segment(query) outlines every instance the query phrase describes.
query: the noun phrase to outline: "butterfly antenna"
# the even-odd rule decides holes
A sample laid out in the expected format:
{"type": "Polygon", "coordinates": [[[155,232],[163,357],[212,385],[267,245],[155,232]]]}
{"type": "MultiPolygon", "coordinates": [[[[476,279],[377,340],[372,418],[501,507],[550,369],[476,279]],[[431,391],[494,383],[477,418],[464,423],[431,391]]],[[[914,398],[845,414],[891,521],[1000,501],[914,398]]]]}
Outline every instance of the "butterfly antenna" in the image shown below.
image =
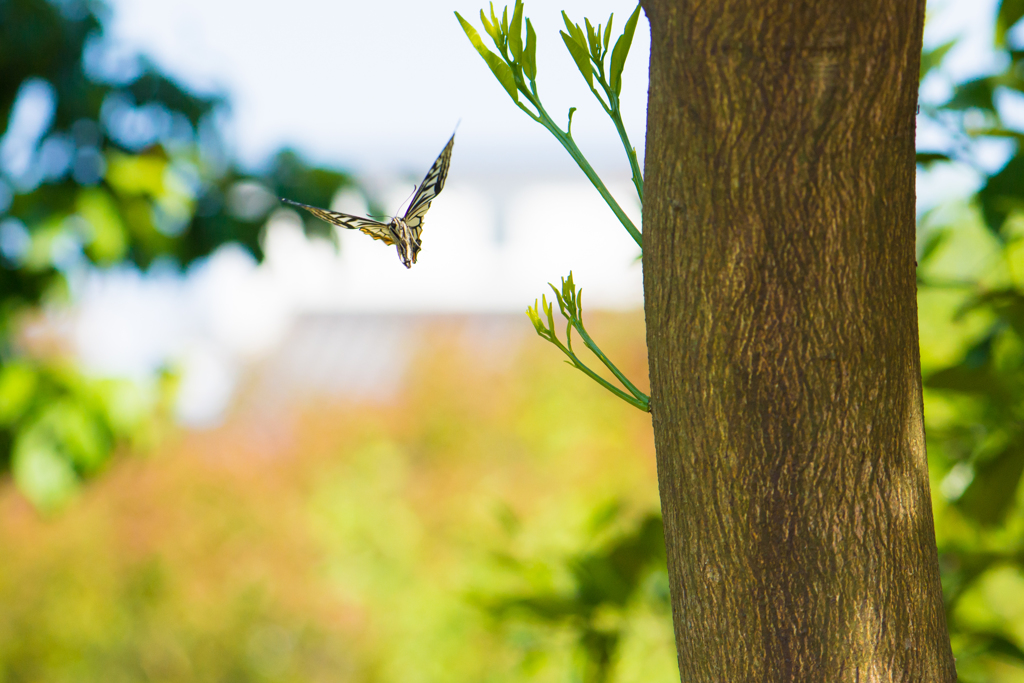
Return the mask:
{"type": "MultiPolygon", "coordinates": [[[[414,185],[412,192],[405,199],[400,206],[399,213],[401,213],[401,209],[406,206],[405,205],[415,194],[418,189],[419,185],[414,185]]],[[[400,214],[395,214],[398,215],[400,214]]]]}

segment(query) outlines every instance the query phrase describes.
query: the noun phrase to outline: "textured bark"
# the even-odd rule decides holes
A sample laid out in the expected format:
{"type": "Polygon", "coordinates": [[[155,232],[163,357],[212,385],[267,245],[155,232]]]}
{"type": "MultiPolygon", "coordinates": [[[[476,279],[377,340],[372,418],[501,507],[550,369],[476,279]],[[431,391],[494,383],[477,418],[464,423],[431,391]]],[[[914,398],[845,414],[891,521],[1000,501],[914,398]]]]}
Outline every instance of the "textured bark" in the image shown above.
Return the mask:
{"type": "Polygon", "coordinates": [[[654,423],[681,678],[684,683],[755,681],[955,681],[940,588],[924,443],[916,309],[914,125],[925,0],[643,0],[652,31],[644,206],[646,306],[654,423]]]}

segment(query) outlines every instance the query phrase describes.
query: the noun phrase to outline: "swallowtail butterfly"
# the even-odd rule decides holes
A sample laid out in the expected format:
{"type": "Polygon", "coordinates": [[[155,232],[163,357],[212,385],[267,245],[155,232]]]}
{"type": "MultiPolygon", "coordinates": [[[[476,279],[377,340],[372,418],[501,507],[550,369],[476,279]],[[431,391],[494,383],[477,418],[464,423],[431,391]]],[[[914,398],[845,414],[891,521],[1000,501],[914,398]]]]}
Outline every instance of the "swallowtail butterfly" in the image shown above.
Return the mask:
{"type": "Polygon", "coordinates": [[[421,236],[425,214],[434,198],[441,192],[447,175],[454,138],[454,133],[415,192],[408,208],[402,217],[394,217],[387,223],[315,207],[286,199],[281,200],[306,210],[318,218],[340,227],[359,230],[375,239],[383,241],[387,245],[395,245],[401,262],[408,268],[416,262],[418,253],[421,248],[421,236]]]}

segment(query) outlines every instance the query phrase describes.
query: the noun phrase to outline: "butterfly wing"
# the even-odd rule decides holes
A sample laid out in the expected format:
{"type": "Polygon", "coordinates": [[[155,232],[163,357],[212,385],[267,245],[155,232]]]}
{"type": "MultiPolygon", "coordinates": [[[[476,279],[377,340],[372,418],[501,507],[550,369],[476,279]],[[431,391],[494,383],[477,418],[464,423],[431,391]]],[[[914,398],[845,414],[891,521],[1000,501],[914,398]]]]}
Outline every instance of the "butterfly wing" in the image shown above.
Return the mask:
{"type": "Polygon", "coordinates": [[[388,245],[393,245],[395,241],[394,237],[387,224],[371,219],[358,217],[353,215],[327,210],[286,199],[281,199],[286,203],[304,209],[321,220],[345,228],[358,230],[388,245]]]}
{"type": "Polygon", "coordinates": [[[454,133],[434,163],[416,192],[403,218],[418,244],[422,229],[424,216],[432,201],[442,190],[448,172],[450,159],[454,141],[454,133]]]}

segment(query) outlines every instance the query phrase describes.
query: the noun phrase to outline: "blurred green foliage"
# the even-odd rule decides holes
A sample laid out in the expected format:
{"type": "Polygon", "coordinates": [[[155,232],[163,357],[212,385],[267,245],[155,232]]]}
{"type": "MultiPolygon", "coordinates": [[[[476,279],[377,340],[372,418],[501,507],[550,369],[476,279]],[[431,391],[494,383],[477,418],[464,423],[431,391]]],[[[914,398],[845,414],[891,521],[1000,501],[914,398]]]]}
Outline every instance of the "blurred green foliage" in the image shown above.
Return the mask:
{"type": "MultiPolygon", "coordinates": [[[[1024,465],[1024,263],[1024,135],[1006,118],[1024,99],[1024,47],[1020,32],[1008,32],[1024,15],[1024,3],[1003,0],[996,15],[995,46],[1003,63],[997,72],[954,85],[949,99],[942,104],[922,103],[922,116],[947,131],[946,147],[919,152],[918,158],[926,174],[943,172],[942,166],[973,174],[981,184],[976,194],[965,201],[944,202],[926,213],[919,220],[919,300],[922,366],[925,391],[925,412],[937,537],[948,618],[960,680],[969,682],[1021,680],[1024,676],[1024,544],[1024,508],[1020,484],[1024,465]],[[984,152],[1001,143],[1005,145],[1009,160],[995,171],[983,166],[984,152]]],[[[924,53],[921,78],[941,77],[941,62],[956,44],[950,41],[924,53]]]]}
{"type": "MultiPolygon", "coordinates": [[[[0,471],[9,467],[22,490],[42,509],[53,509],[69,498],[82,479],[102,469],[116,444],[141,431],[152,432],[155,406],[161,401],[150,397],[138,402],[123,399],[133,389],[117,382],[90,380],[62,358],[40,357],[18,341],[18,333],[41,308],[67,301],[69,275],[128,262],[145,269],[158,260],[183,267],[229,241],[239,243],[260,257],[260,232],[279,195],[318,205],[329,205],[334,192],[351,181],[342,173],[310,167],[291,151],[280,152],[262,173],[247,173],[231,164],[215,121],[226,104],[221,96],[191,93],[140,57],[126,55],[104,37],[101,18],[106,8],[91,0],[0,0],[0,202],[0,471]]],[[[330,236],[322,222],[306,219],[306,231],[330,236]]],[[[155,390],[168,383],[154,380],[155,390]]]]}
{"type": "MultiPolygon", "coordinates": [[[[589,379],[542,360],[548,350],[519,336],[499,352],[479,341],[480,331],[493,336],[494,325],[448,319],[409,333],[418,351],[408,366],[402,393],[388,402],[331,402],[320,396],[235,414],[223,427],[166,440],[147,458],[121,458],[57,516],[38,516],[10,486],[0,488],[0,681],[239,681],[408,681],[412,683],[561,682],[577,678],[634,683],[677,680],[659,520],[653,446],[648,417],[603,392],[581,391],[589,379]]],[[[640,314],[595,315],[587,322],[631,372],[644,368],[640,314]]],[[[509,316],[499,329],[519,328],[519,316],[509,316]]]]}
{"type": "MultiPolygon", "coordinates": [[[[478,597],[477,602],[503,629],[530,628],[545,630],[568,629],[574,642],[577,674],[583,683],[604,683],[612,678],[613,668],[618,662],[618,649],[627,636],[631,610],[641,603],[667,617],[670,609],[663,528],[660,514],[653,512],[623,524],[621,505],[617,500],[596,507],[584,540],[585,546],[551,563],[499,551],[494,555],[519,581],[521,587],[478,597]]],[[[528,671],[533,659],[543,659],[546,652],[545,637],[520,637],[525,646],[525,663],[528,671]]],[[[506,518],[506,529],[513,533],[518,530],[519,522],[511,515],[506,518]]]]}

